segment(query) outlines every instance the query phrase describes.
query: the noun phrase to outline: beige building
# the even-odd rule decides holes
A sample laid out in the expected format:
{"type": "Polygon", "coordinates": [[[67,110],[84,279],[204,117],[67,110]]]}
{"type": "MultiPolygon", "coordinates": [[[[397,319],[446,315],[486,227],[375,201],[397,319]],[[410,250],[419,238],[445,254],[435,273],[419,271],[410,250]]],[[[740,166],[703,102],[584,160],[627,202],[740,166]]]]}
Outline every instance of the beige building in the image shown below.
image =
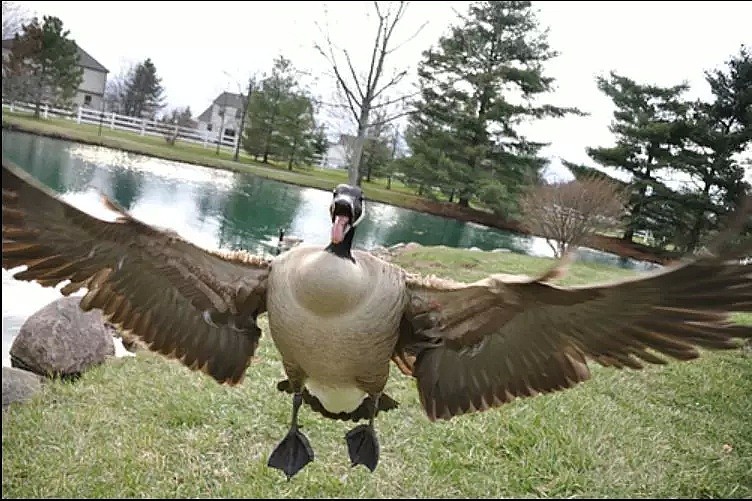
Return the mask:
{"type": "MultiPolygon", "coordinates": [[[[78,52],[79,65],[83,68],[83,77],[76,94],[73,99],[73,105],[99,110],[102,106],[104,95],[108,70],[84,50],[77,46],[78,52]]],[[[2,54],[4,59],[10,53],[14,40],[12,39],[7,39],[2,41],[2,54]]]]}
{"type": "Polygon", "coordinates": [[[242,116],[243,100],[243,96],[234,93],[224,92],[219,95],[207,109],[198,116],[198,129],[201,131],[209,131],[208,137],[215,139],[219,133],[221,127],[224,129],[224,136],[227,138],[234,138],[236,134],[240,129],[240,124],[242,116]]]}

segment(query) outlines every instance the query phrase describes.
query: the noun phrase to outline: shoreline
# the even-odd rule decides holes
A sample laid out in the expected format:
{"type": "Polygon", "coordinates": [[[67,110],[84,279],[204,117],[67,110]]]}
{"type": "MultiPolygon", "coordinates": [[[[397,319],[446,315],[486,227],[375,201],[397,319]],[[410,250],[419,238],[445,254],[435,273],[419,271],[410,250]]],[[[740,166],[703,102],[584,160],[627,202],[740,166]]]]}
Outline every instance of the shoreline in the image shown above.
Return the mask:
{"type": "MultiPolygon", "coordinates": [[[[250,174],[267,179],[297,186],[329,191],[331,182],[310,176],[308,180],[294,179],[308,174],[266,167],[262,164],[252,165],[219,158],[213,161],[209,159],[196,160],[176,149],[174,155],[159,154],[140,146],[135,141],[121,140],[105,136],[95,140],[88,139],[85,134],[70,130],[47,130],[51,128],[60,128],[51,123],[48,127],[33,127],[3,116],[2,128],[10,131],[27,133],[50,138],[109,148],[136,154],[203,167],[250,174]]],[[[377,193],[368,196],[371,200],[393,206],[414,211],[457,220],[479,224],[492,228],[530,236],[534,235],[515,222],[502,219],[494,214],[476,209],[461,207],[454,203],[433,201],[415,196],[405,195],[398,201],[385,199],[377,193]]],[[[600,235],[594,235],[586,245],[592,249],[613,254],[622,257],[664,265],[678,258],[678,256],[619,238],[600,235]]],[[[362,187],[367,193],[369,184],[364,183],[362,187]]]]}

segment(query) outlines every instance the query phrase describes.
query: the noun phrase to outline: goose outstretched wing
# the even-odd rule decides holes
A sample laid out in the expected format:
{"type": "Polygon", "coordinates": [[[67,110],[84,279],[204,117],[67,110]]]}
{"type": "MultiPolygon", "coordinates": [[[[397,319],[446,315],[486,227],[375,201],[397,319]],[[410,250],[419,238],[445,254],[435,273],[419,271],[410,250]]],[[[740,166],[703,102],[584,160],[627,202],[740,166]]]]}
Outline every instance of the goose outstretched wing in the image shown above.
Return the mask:
{"type": "Polygon", "coordinates": [[[180,361],[188,367],[205,372],[221,383],[237,384],[241,381],[256,349],[261,332],[256,323],[257,316],[266,310],[265,293],[270,263],[264,259],[243,253],[224,253],[204,250],[184,240],[174,233],[156,228],[135,219],[109,200],[103,199],[109,209],[120,213],[114,222],[103,221],[77,209],[58,198],[55,193],[8,160],[2,159],[2,211],[3,223],[2,266],[7,270],[26,265],[26,270],[15,273],[14,278],[53,287],[69,279],[61,291],[66,297],[84,287],[88,290],[79,304],[84,311],[99,308],[110,322],[140,338],[152,350],[180,361]]]}
{"type": "Polygon", "coordinates": [[[545,279],[505,275],[493,275],[474,283],[463,283],[435,278],[409,276],[406,284],[410,298],[402,323],[399,341],[393,359],[403,372],[415,377],[422,405],[431,421],[496,407],[513,399],[569,388],[590,378],[587,362],[591,360],[605,366],[639,369],[646,364],[667,363],[665,356],[680,360],[688,360],[700,356],[697,348],[726,349],[737,346],[734,338],[752,338],[752,327],[732,323],[729,318],[730,312],[752,312],[752,265],[744,263],[740,256],[752,253],[752,242],[748,241],[724,253],[697,258],[644,276],[584,287],[559,287],[545,279]]]}

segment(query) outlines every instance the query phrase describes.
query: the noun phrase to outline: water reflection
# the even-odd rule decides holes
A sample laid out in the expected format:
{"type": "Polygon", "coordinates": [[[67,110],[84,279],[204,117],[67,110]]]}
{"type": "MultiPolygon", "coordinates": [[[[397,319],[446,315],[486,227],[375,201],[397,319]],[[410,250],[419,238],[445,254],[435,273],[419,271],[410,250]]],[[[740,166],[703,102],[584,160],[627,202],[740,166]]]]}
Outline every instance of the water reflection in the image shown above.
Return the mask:
{"type": "MultiPolygon", "coordinates": [[[[144,222],[176,231],[191,242],[206,248],[246,249],[254,253],[271,254],[276,247],[279,229],[284,228],[286,233],[303,239],[304,243],[325,245],[328,241],[330,225],[328,206],[331,200],[331,192],[294,186],[246,175],[189,165],[98,147],[84,145],[12,131],[2,130],[2,153],[81,210],[104,219],[113,218],[101,205],[99,195],[103,192],[144,222]]],[[[366,249],[406,242],[490,250],[498,248],[539,256],[551,256],[552,252],[544,240],[421,213],[366,200],[366,218],[359,228],[355,246],[366,249]]],[[[7,272],[3,270],[3,342],[4,364],[10,340],[27,316],[61,295],[55,290],[13,280],[7,272]]],[[[652,265],[584,249],[580,258],[624,267],[646,269],[652,265]]]]}

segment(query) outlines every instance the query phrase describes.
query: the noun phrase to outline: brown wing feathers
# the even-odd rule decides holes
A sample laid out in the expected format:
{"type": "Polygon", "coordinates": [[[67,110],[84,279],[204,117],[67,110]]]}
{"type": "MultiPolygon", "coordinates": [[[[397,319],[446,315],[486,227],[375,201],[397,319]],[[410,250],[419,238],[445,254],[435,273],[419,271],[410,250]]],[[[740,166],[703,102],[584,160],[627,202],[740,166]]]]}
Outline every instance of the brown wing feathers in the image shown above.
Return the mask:
{"type": "Polygon", "coordinates": [[[728,313],[735,311],[752,311],[752,266],[740,264],[738,257],[749,251],[749,243],[723,258],[704,258],[662,273],[598,287],[561,288],[534,280],[521,280],[499,275],[466,286],[448,281],[414,278],[407,280],[412,297],[393,359],[403,372],[416,376],[421,401],[430,419],[446,419],[465,413],[497,406],[513,399],[568,388],[591,377],[585,361],[588,357],[605,366],[639,369],[646,363],[665,363],[664,355],[681,361],[699,357],[698,348],[725,349],[737,346],[733,338],[752,337],[752,327],[730,323],[728,313]]]}
{"type": "Polygon", "coordinates": [[[60,290],[66,296],[82,288],[88,289],[80,304],[85,311],[98,307],[111,322],[141,338],[153,350],[207,373],[220,382],[239,383],[256,348],[260,332],[254,320],[265,308],[264,296],[268,264],[259,258],[204,251],[180,239],[176,234],[162,231],[131,218],[113,203],[107,203],[110,209],[122,213],[115,223],[98,220],[57,199],[55,194],[3,158],[2,188],[3,192],[3,266],[6,270],[25,265],[27,269],[15,274],[14,278],[38,282],[44,286],[55,286],[67,279],[71,282],[60,290]]]}

